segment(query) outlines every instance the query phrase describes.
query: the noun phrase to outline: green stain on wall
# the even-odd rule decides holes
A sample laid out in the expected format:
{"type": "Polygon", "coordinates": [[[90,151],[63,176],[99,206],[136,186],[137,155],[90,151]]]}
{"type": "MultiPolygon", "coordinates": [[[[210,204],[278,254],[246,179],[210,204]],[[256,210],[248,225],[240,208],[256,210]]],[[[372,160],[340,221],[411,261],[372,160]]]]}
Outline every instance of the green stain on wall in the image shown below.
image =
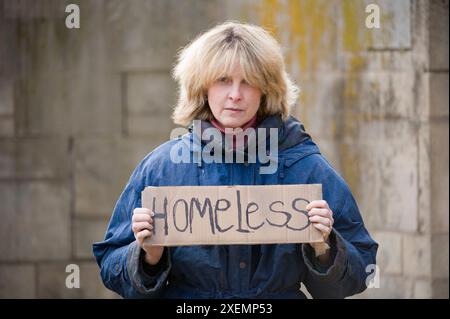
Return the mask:
{"type": "Polygon", "coordinates": [[[259,7],[260,19],[260,24],[268,30],[279,40],[279,32],[284,30],[278,30],[277,17],[278,13],[281,11],[281,7],[277,0],[262,0],[259,7]]]}
{"type": "Polygon", "coordinates": [[[338,156],[340,160],[342,173],[357,198],[361,178],[360,167],[360,159],[359,152],[357,148],[358,142],[358,134],[361,124],[359,114],[360,104],[365,102],[361,98],[361,74],[365,68],[366,64],[365,55],[365,50],[370,39],[367,35],[365,24],[365,7],[363,2],[358,0],[343,0],[341,5],[343,26],[342,35],[342,47],[347,58],[342,96],[342,108],[340,111],[340,125],[341,134],[345,142],[339,140],[338,147],[338,156]]]}
{"type": "Polygon", "coordinates": [[[263,0],[256,6],[258,21],[254,21],[269,30],[280,42],[286,48],[285,57],[288,70],[296,70],[299,77],[300,85],[302,80],[309,84],[308,90],[303,90],[299,98],[300,108],[298,114],[306,127],[309,127],[309,117],[311,108],[315,106],[317,98],[325,93],[321,91],[321,77],[325,76],[329,68],[331,72],[343,74],[341,90],[331,92],[341,103],[336,117],[330,121],[331,136],[335,136],[338,147],[338,155],[341,165],[341,171],[354,191],[357,192],[360,178],[359,169],[359,157],[357,149],[348,145],[357,145],[358,139],[358,134],[362,121],[360,114],[360,106],[364,101],[361,90],[361,76],[367,65],[366,49],[373,43],[372,33],[365,26],[366,13],[364,1],[358,0],[287,0],[283,1],[273,0],[263,0]]]}

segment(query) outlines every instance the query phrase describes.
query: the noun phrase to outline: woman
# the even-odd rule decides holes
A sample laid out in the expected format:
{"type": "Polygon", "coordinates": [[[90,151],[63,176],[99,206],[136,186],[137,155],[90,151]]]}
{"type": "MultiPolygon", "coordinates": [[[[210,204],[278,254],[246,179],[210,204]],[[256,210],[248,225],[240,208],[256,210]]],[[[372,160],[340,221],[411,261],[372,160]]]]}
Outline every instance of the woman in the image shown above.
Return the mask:
{"type": "MultiPolygon", "coordinates": [[[[259,169],[263,166],[259,158],[254,163],[246,159],[245,163],[203,162],[175,162],[170,155],[174,148],[195,152],[195,148],[189,147],[195,139],[203,149],[208,141],[192,127],[188,134],[163,144],[146,156],[134,171],[115,207],[104,241],[94,244],[94,254],[101,269],[101,276],[106,286],[124,297],[209,298],[306,298],[299,288],[302,282],[314,298],[343,298],[363,291],[366,287],[366,266],[375,263],[377,246],[365,228],[356,203],[346,183],[323,157],[299,121],[288,114],[297,97],[297,88],[288,77],[279,45],[266,31],[257,26],[230,22],[217,26],[201,35],[181,51],[173,74],[179,85],[179,100],[173,114],[174,122],[186,126],[200,119],[200,133],[209,128],[217,128],[222,134],[236,128],[276,128],[278,153],[276,170],[269,174],[262,174],[259,169]],[[324,200],[311,202],[307,207],[310,221],[322,234],[329,248],[317,257],[311,244],[223,245],[168,247],[152,246],[144,243],[144,239],[151,237],[153,226],[153,212],[141,207],[141,192],[147,186],[215,185],[272,185],[277,184],[322,184],[324,200]]],[[[238,152],[234,142],[232,151],[238,152]]],[[[244,145],[244,151],[251,148],[244,145]]]]}

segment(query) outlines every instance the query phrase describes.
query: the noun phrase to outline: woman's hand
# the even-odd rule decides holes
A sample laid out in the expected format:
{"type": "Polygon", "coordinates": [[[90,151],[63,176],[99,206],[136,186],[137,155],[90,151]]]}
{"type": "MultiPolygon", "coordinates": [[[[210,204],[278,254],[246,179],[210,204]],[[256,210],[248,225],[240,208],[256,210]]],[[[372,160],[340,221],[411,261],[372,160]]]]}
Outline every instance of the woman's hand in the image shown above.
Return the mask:
{"type": "Polygon", "coordinates": [[[136,208],[133,210],[132,225],[132,230],[137,241],[139,246],[146,252],[145,261],[151,265],[156,265],[160,260],[164,250],[164,246],[158,246],[150,245],[144,241],[146,240],[144,239],[151,238],[152,234],[153,226],[153,219],[154,213],[146,208],[136,208]]]}
{"type": "Polygon", "coordinates": [[[306,207],[307,212],[308,210],[309,219],[313,226],[321,232],[323,236],[325,242],[327,242],[329,236],[332,230],[334,222],[333,213],[325,200],[316,200],[310,202],[306,207]]]}
{"type": "MultiPolygon", "coordinates": [[[[333,217],[333,213],[325,200],[316,200],[310,202],[306,207],[307,212],[308,210],[309,219],[313,226],[321,232],[324,239],[324,242],[328,244],[328,239],[333,227],[334,221],[333,217]]],[[[316,256],[319,260],[322,265],[328,266],[332,263],[330,251],[329,249],[324,252],[323,243],[311,243],[310,245],[314,248],[316,252],[316,256]]]]}

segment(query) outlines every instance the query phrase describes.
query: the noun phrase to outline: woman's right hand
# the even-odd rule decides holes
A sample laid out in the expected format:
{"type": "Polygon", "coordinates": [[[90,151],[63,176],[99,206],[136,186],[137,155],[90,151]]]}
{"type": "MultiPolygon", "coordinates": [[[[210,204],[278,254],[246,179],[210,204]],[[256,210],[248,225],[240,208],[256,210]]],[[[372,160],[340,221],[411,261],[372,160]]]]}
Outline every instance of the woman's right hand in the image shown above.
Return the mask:
{"type": "Polygon", "coordinates": [[[137,241],[139,246],[146,252],[145,261],[151,265],[156,265],[160,260],[164,250],[164,246],[160,246],[150,245],[144,241],[152,236],[153,224],[153,220],[152,216],[155,214],[149,209],[145,208],[136,208],[133,210],[132,223],[132,230],[137,241]]]}

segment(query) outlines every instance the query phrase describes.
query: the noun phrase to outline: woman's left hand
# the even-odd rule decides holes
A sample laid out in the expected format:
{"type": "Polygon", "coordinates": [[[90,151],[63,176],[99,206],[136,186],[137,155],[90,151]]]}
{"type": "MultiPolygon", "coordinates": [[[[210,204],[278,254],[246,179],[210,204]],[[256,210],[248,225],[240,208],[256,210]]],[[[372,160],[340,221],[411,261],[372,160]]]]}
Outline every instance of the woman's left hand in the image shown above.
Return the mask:
{"type": "Polygon", "coordinates": [[[321,232],[324,238],[324,241],[327,242],[329,236],[332,230],[334,222],[333,213],[329,207],[327,202],[324,200],[314,200],[309,203],[306,207],[307,212],[308,210],[309,219],[313,226],[321,232]]]}

